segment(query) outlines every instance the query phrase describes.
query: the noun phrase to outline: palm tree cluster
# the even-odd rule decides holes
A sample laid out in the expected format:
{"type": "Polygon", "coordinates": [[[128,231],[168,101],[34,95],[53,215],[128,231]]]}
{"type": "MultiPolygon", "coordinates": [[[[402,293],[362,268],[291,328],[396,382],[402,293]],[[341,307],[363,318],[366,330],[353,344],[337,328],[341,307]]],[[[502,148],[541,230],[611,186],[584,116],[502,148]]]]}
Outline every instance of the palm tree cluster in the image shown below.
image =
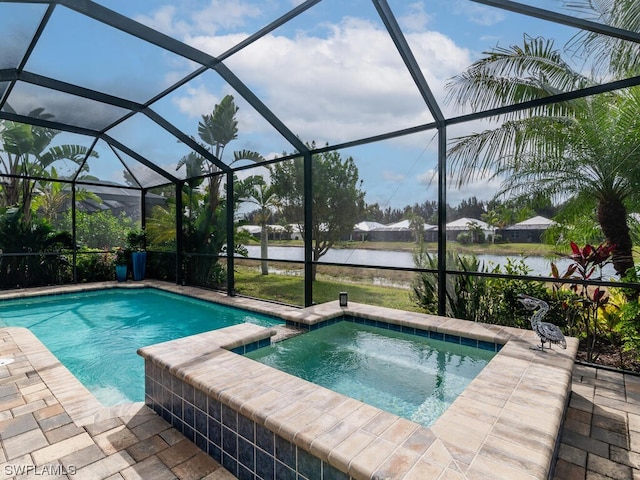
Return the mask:
{"type": "MultiPolygon", "coordinates": [[[[206,257],[194,257],[194,261],[187,261],[185,265],[186,274],[199,284],[209,286],[221,282],[219,261],[215,256],[224,250],[226,238],[226,221],[225,212],[227,208],[236,208],[237,202],[232,205],[227,205],[221,190],[224,173],[219,166],[198,153],[192,152],[178,162],[176,169],[186,168],[188,179],[180,193],[185,206],[184,225],[185,248],[187,252],[211,255],[206,257]]],[[[237,107],[233,96],[227,95],[214,108],[211,114],[203,115],[198,125],[198,139],[192,138],[222,163],[225,159],[225,149],[238,135],[237,107]]],[[[161,209],[157,209],[150,221],[154,224],[150,233],[162,232],[163,239],[167,237],[167,232],[175,232],[174,216],[168,215],[161,209]],[[162,218],[166,221],[166,227],[157,227],[163,225],[162,218]]],[[[225,162],[229,165],[242,160],[258,163],[264,161],[262,155],[255,151],[243,150],[232,152],[232,160],[225,162]]],[[[243,182],[234,183],[234,192],[244,191],[243,182]]]]}
{"type": "MultiPolygon", "coordinates": [[[[628,213],[637,207],[640,199],[640,86],[523,109],[514,109],[493,118],[499,126],[453,139],[448,154],[448,166],[459,186],[481,178],[499,178],[503,181],[498,195],[510,195],[514,198],[529,197],[534,193],[559,202],[586,215],[595,214],[605,239],[614,247],[612,262],[617,273],[621,276],[633,271],[632,241],[627,221],[628,213]]],[[[573,69],[552,39],[536,38],[524,34],[522,45],[494,48],[448,83],[448,101],[458,105],[470,106],[474,111],[488,110],[597,86],[598,81],[573,69]]],[[[573,43],[611,78],[627,76],[639,68],[640,45],[591,33],[573,39],[573,43]]],[[[640,3],[631,1],[593,1],[575,2],[572,6],[614,26],[636,31],[640,23],[640,3]]]]}
{"type": "MultiPolygon", "coordinates": [[[[0,124],[0,176],[2,180],[0,187],[0,208],[16,208],[20,210],[24,222],[30,224],[33,210],[40,208],[46,213],[46,218],[50,219],[61,211],[62,206],[68,199],[69,189],[65,193],[63,184],[55,183],[55,187],[51,187],[52,183],[60,178],[55,166],[59,161],[69,161],[85,174],[87,170],[86,160],[89,155],[98,156],[94,151],[90,153],[86,147],[79,145],[53,145],[55,137],[61,132],[48,128],[43,128],[10,121],[2,120],[0,124]]],[[[29,114],[41,118],[46,119],[51,118],[41,108],[29,114]]]]}

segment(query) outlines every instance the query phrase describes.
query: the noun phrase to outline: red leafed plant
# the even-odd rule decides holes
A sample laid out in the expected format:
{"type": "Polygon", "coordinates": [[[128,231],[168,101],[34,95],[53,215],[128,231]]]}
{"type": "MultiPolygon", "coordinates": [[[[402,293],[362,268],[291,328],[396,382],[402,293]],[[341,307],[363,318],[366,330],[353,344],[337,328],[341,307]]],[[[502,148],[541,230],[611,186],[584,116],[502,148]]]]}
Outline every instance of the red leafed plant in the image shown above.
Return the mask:
{"type": "Polygon", "coordinates": [[[580,279],[588,279],[592,277],[593,273],[597,270],[601,270],[604,265],[611,262],[611,256],[615,246],[605,242],[596,247],[586,244],[582,249],[575,242],[570,242],[572,253],[569,257],[573,262],[580,279]]]}
{"type": "Polygon", "coordinates": [[[595,247],[587,244],[582,248],[575,243],[570,242],[572,253],[566,257],[573,261],[561,276],[555,263],[551,264],[552,270],[551,275],[558,279],[574,279],[580,281],[569,283],[556,283],[553,287],[555,296],[561,301],[562,307],[565,311],[570,335],[575,335],[582,340],[586,351],[587,361],[591,362],[597,360],[596,342],[600,334],[600,328],[598,316],[600,308],[607,304],[609,297],[607,291],[598,287],[589,287],[587,280],[594,280],[594,274],[598,273],[600,279],[602,268],[610,262],[614,246],[606,242],[595,247]],[[568,285],[569,291],[563,289],[568,285]]]}

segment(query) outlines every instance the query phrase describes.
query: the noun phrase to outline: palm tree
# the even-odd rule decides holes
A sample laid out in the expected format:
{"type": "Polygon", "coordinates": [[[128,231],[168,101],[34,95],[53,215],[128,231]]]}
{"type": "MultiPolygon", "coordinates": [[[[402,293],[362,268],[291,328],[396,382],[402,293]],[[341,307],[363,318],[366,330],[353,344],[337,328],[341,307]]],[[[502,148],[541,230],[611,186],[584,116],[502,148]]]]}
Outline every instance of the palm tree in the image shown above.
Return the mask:
{"type": "MultiPolygon", "coordinates": [[[[573,45],[579,54],[583,53],[587,56],[594,59],[596,67],[602,69],[605,74],[612,73],[617,76],[624,76],[636,74],[640,69],[640,44],[622,39],[585,30],[574,38],[573,45]]],[[[640,31],[640,2],[633,0],[573,0],[566,5],[576,11],[582,17],[614,27],[636,32],[640,31]]]]}
{"type": "Polygon", "coordinates": [[[425,222],[424,218],[416,214],[412,213],[406,216],[409,221],[410,225],[416,244],[421,244],[424,240],[424,230],[425,222]]]}
{"type": "Polygon", "coordinates": [[[279,206],[279,202],[274,189],[271,185],[267,185],[262,176],[249,177],[245,182],[250,182],[251,186],[246,201],[253,204],[257,205],[259,209],[257,216],[258,222],[261,228],[260,236],[261,252],[261,275],[268,275],[268,223],[273,212],[271,208],[279,206]]]}
{"type": "MultiPolygon", "coordinates": [[[[598,221],[606,238],[615,248],[612,259],[616,273],[623,275],[634,266],[631,240],[627,223],[627,206],[638,200],[637,185],[640,170],[640,88],[631,88],[626,90],[513,112],[501,116],[502,124],[495,128],[454,139],[448,153],[450,168],[459,186],[479,178],[505,178],[498,195],[513,194],[516,198],[538,193],[546,197],[580,205],[584,211],[595,207],[598,221]]],[[[550,40],[525,36],[523,47],[496,48],[449,82],[449,100],[461,105],[469,104],[477,111],[521,102],[590,86],[596,82],[573,70],[563,59],[550,40]]]]}
{"type": "MultiPolygon", "coordinates": [[[[211,114],[202,116],[202,120],[198,123],[198,134],[201,140],[200,144],[218,159],[222,160],[226,146],[232,141],[237,139],[238,129],[238,123],[236,116],[239,108],[235,105],[233,95],[226,95],[219,104],[216,104],[211,114]]],[[[219,167],[198,154],[191,153],[178,161],[177,170],[183,166],[194,171],[199,171],[202,175],[207,175],[208,185],[207,190],[209,211],[214,216],[220,201],[220,187],[223,176],[219,167]]],[[[264,162],[264,157],[257,152],[246,150],[233,152],[233,159],[229,164],[242,160],[249,160],[255,162],[264,162]]]]}
{"type": "MultiPolygon", "coordinates": [[[[221,182],[224,177],[220,167],[197,153],[192,152],[181,159],[176,166],[177,170],[185,166],[189,179],[194,173],[203,177],[190,180],[183,188],[188,197],[188,215],[185,225],[186,249],[191,252],[218,255],[223,248],[226,237],[226,224],[223,212],[225,208],[234,208],[233,204],[227,206],[221,195],[221,182]],[[206,182],[203,195],[200,192],[200,186],[206,182]]],[[[234,102],[233,96],[227,95],[214,108],[211,114],[203,116],[198,125],[198,134],[201,146],[206,149],[219,160],[223,161],[225,150],[228,144],[237,138],[238,130],[238,123],[236,116],[238,109],[234,102]]],[[[197,262],[190,262],[194,277],[200,284],[209,285],[215,272],[219,270],[216,257],[200,257],[197,262]]],[[[228,165],[243,160],[258,162],[265,161],[261,154],[253,151],[244,150],[233,152],[233,158],[228,165]]]]}
{"type": "MultiPolygon", "coordinates": [[[[0,192],[0,206],[10,207],[19,205],[22,210],[22,221],[29,223],[31,219],[31,204],[36,183],[25,177],[49,177],[47,169],[57,161],[68,159],[80,166],[84,163],[89,151],[86,147],[78,145],[69,145],[49,146],[59,132],[52,129],[39,127],[8,121],[0,121],[0,174],[6,174],[6,182],[0,192]]],[[[40,109],[29,112],[29,116],[47,119],[52,117],[40,109]]],[[[97,157],[97,152],[91,152],[91,155],[97,157]]]]}
{"type": "Polygon", "coordinates": [[[481,215],[481,219],[491,228],[492,232],[492,244],[495,244],[495,238],[497,229],[501,227],[500,217],[496,210],[489,210],[481,215]]]}

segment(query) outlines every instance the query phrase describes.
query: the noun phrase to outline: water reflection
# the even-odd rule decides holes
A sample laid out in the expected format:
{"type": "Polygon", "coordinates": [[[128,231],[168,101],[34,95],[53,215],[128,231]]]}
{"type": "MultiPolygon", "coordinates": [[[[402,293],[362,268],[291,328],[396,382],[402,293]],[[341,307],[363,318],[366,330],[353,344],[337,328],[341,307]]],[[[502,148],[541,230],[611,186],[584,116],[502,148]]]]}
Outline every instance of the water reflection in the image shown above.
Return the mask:
{"type": "MultiPolygon", "coordinates": [[[[331,249],[321,258],[321,262],[406,268],[415,268],[412,252],[359,249],[331,249]]],[[[503,266],[507,263],[507,259],[517,260],[521,259],[531,269],[530,276],[550,276],[551,270],[551,259],[539,256],[531,256],[480,254],[477,258],[488,266],[503,266]]],[[[269,260],[291,260],[303,262],[304,258],[304,251],[302,247],[269,246],[269,260]]],[[[564,258],[553,259],[562,273],[571,262],[564,258]]],[[[603,269],[602,276],[607,279],[616,275],[612,265],[608,265],[603,269]]],[[[249,257],[260,258],[260,246],[248,246],[249,257]]]]}

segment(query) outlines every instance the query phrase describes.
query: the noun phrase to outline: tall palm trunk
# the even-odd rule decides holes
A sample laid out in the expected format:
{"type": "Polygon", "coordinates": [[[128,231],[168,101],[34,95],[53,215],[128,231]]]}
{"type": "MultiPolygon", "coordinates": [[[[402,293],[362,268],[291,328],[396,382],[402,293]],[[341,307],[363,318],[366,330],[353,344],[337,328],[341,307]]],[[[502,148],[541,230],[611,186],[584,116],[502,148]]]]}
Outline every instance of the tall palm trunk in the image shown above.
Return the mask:
{"type": "Polygon", "coordinates": [[[262,222],[261,227],[260,239],[261,247],[261,275],[268,275],[269,271],[268,264],[268,230],[266,222],[262,222]]]}
{"type": "Polygon", "coordinates": [[[597,211],[598,221],[606,238],[614,247],[612,258],[613,265],[616,273],[622,277],[629,270],[634,268],[634,262],[632,252],[632,242],[628,225],[626,208],[619,196],[612,195],[610,198],[604,197],[599,200],[597,211]]]}

